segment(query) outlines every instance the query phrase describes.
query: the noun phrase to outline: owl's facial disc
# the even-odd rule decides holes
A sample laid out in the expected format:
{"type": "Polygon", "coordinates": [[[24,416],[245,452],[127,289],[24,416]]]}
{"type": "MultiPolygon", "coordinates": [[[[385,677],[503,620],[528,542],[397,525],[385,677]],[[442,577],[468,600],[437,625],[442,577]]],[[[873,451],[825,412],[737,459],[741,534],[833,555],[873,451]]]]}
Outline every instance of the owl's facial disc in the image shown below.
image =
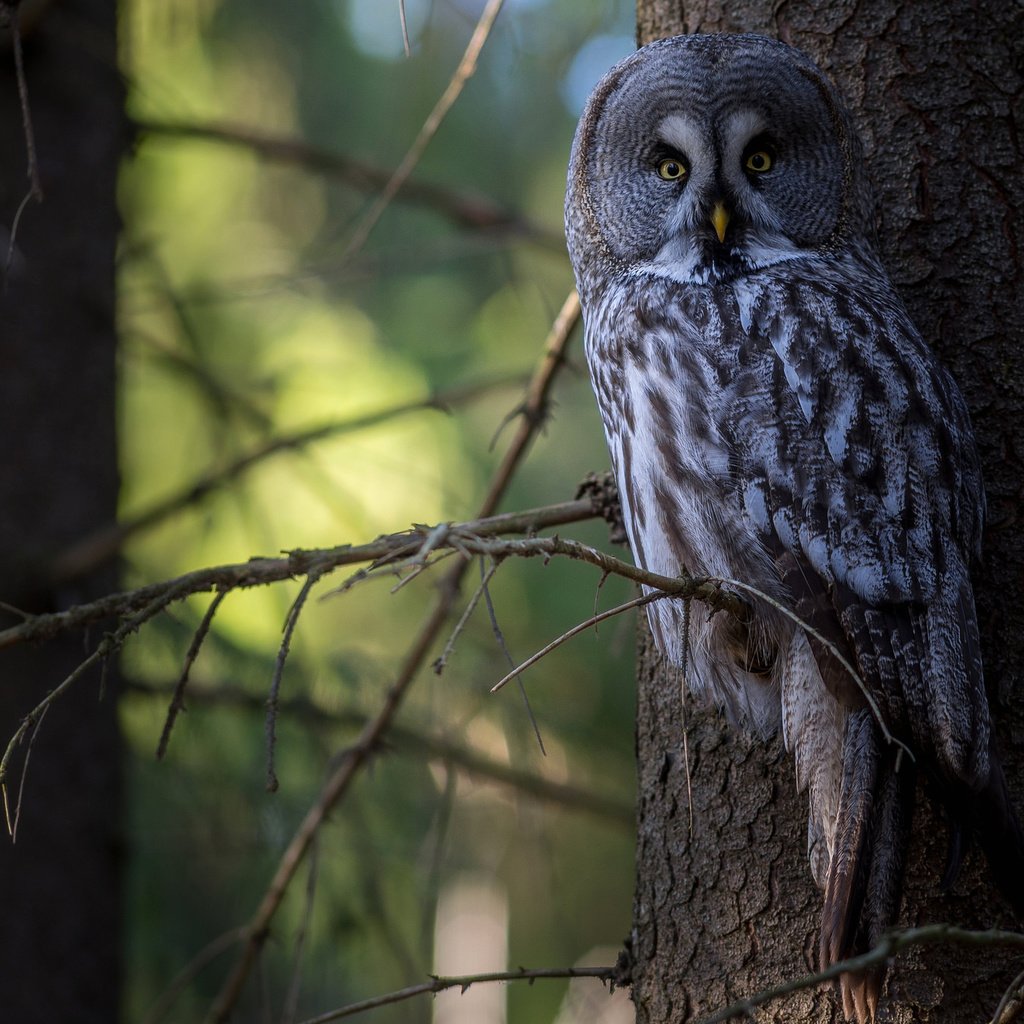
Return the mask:
{"type": "Polygon", "coordinates": [[[674,113],[663,119],[655,130],[655,152],[667,154],[658,163],[658,181],[648,178],[648,184],[667,204],[664,231],[650,264],[657,273],[686,281],[729,280],[773,264],[797,257],[802,252],[759,193],[767,183],[775,182],[787,172],[786,162],[778,157],[779,148],[765,115],[753,109],[742,109],[727,116],[718,132],[683,113],[674,113]],[[664,168],[685,168],[685,173],[670,177],[664,168]]]}
{"type": "Polygon", "coordinates": [[[651,44],[619,64],[598,84],[579,125],[573,152],[566,209],[571,253],[577,265],[592,258],[630,272],[640,271],[691,283],[737,278],[777,264],[869,244],[873,228],[870,196],[851,119],[831,85],[808,57],[778,42],[754,36],[694,34],[651,44]]]}

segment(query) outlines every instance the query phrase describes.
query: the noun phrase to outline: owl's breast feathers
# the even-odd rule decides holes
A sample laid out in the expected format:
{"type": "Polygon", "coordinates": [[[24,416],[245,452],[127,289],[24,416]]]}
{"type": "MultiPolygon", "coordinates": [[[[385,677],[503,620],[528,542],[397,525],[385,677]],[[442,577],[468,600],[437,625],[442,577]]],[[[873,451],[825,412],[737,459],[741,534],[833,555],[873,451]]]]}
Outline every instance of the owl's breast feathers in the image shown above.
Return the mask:
{"type": "MultiPolygon", "coordinates": [[[[809,643],[826,688],[846,710],[865,706],[864,687],[871,689],[891,728],[949,773],[976,783],[987,777],[988,722],[969,569],[979,550],[985,500],[966,407],[954,383],[919,336],[879,268],[849,260],[822,271],[811,259],[717,285],[692,286],[639,270],[619,277],[588,299],[588,354],[636,559],[651,570],[671,574],[681,571],[739,580],[782,602],[832,643],[858,671],[859,681],[813,634],[809,643]]],[[[697,613],[690,638],[695,689],[704,690],[734,718],[766,731],[778,722],[778,689],[782,687],[782,726],[786,730],[785,675],[794,623],[761,603],[755,629],[740,635],[697,613]],[[773,659],[773,671],[748,671],[773,659]]],[[[653,631],[670,658],[682,660],[681,610],[670,602],[650,606],[653,631]]]]}

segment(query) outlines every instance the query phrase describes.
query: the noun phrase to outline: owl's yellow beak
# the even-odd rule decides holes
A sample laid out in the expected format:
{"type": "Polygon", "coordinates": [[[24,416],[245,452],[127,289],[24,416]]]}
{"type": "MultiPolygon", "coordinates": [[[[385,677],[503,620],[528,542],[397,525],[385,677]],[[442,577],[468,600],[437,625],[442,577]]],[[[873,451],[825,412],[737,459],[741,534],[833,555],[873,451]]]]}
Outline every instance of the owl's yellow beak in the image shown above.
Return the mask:
{"type": "Polygon", "coordinates": [[[724,244],[726,230],[730,219],[730,215],[722,202],[717,202],[714,207],[711,216],[711,221],[720,242],[724,244]]]}

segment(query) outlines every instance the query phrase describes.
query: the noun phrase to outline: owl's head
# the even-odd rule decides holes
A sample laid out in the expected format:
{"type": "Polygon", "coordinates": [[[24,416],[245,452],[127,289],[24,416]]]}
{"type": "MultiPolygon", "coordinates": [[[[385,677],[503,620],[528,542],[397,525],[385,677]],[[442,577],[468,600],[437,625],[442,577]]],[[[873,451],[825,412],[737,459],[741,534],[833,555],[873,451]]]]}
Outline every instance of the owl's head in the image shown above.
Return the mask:
{"type": "Polygon", "coordinates": [[[871,236],[871,203],[860,147],[849,114],[832,84],[806,55],[782,43],[755,35],[692,35],[666,39],[644,47],[614,67],[592,93],[575,135],[566,197],[566,224],[570,253],[577,270],[596,262],[628,268],[646,264],[659,274],[688,282],[735,278],[756,269],[817,252],[836,252],[871,236]]]}

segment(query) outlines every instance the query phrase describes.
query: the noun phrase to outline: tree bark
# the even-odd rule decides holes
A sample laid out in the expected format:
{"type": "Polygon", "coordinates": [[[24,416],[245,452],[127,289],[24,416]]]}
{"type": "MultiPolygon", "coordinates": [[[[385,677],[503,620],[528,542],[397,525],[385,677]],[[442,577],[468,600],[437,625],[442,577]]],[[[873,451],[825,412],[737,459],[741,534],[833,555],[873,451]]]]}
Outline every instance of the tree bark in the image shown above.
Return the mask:
{"type": "MultiPolygon", "coordinates": [[[[26,204],[18,225],[9,274],[0,295],[0,588],[0,600],[30,612],[49,611],[99,595],[115,585],[112,574],[57,585],[46,569],[55,551],[114,519],[116,510],[114,260],[119,222],[115,202],[116,171],[123,146],[122,86],[117,68],[114,0],[66,0],[49,8],[24,41],[24,63],[44,202],[26,204]]],[[[120,997],[119,747],[111,678],[102,694],[98,675],[82,680],[45,715],[30,754],[16,843],[0,828],[0,1017],[17,1022],[112,1022],[118,1020],[120,997]]],[[[4,651],[0,692],[0,749],[4,748],[24,715],[89,652],[80,636],[55,641],[40,649],[4,651]]],[[[0,266],[7,261],[11,227],[28,187],[26,146],[9,33],[0,33],[0,266]]],[[[26,752],[24,743],[14,759],[9,796],[13,811],[26,752]]]]}
{"type": "MultiPolygon", "coordinates": [[[[1024,703],[1019,692],[1019,665],[1024,654],[1024,540],[1018,526],[1024,465],[1024,278],[1015,217],[1024,206],[1021,141],[1024,17],[1021,7],[992,0],[693,0],[638,0],[638,42],[684,32],[755,31],[779,38],[810,53],[835,80],[855,111],[878,199],[880,235],[889,269],[918,326],[954,373],[970,406],[983,460],[989,505],[984,570],[975,581],[990,693],[1002,757],[1018,807],[1024,806],[1024,703]]],[[[641,636],[638,681],[639,838],[633,939],[633,994],[640,1024],[674,1024],[708,1015],[724,1004],[813,970],[821,902],[806,863],[806,798],[796,795],[792,764],[778,740],[765,746],[731,731],[717,715],[682,704],[678,674],[663,666],[648,637],[641,636]],[[689,760],[684,760],[684,718],[689,760]]],[[[907,951],[891,968],[881,1021],[988,1021],[1022,959],[1002,950],[944,947],[907,951]]],[[[981,854],[974,851],[949,895],[940,892],[948,829],[921,786],[899,925],[945,921],[968,927],[1015,926],[1010,910],[994,890],[981,854]]],[[[757,1012],[760,1021],[818,1022],[844,1019],[829,989],[803,991],[757,1012]]]]}

